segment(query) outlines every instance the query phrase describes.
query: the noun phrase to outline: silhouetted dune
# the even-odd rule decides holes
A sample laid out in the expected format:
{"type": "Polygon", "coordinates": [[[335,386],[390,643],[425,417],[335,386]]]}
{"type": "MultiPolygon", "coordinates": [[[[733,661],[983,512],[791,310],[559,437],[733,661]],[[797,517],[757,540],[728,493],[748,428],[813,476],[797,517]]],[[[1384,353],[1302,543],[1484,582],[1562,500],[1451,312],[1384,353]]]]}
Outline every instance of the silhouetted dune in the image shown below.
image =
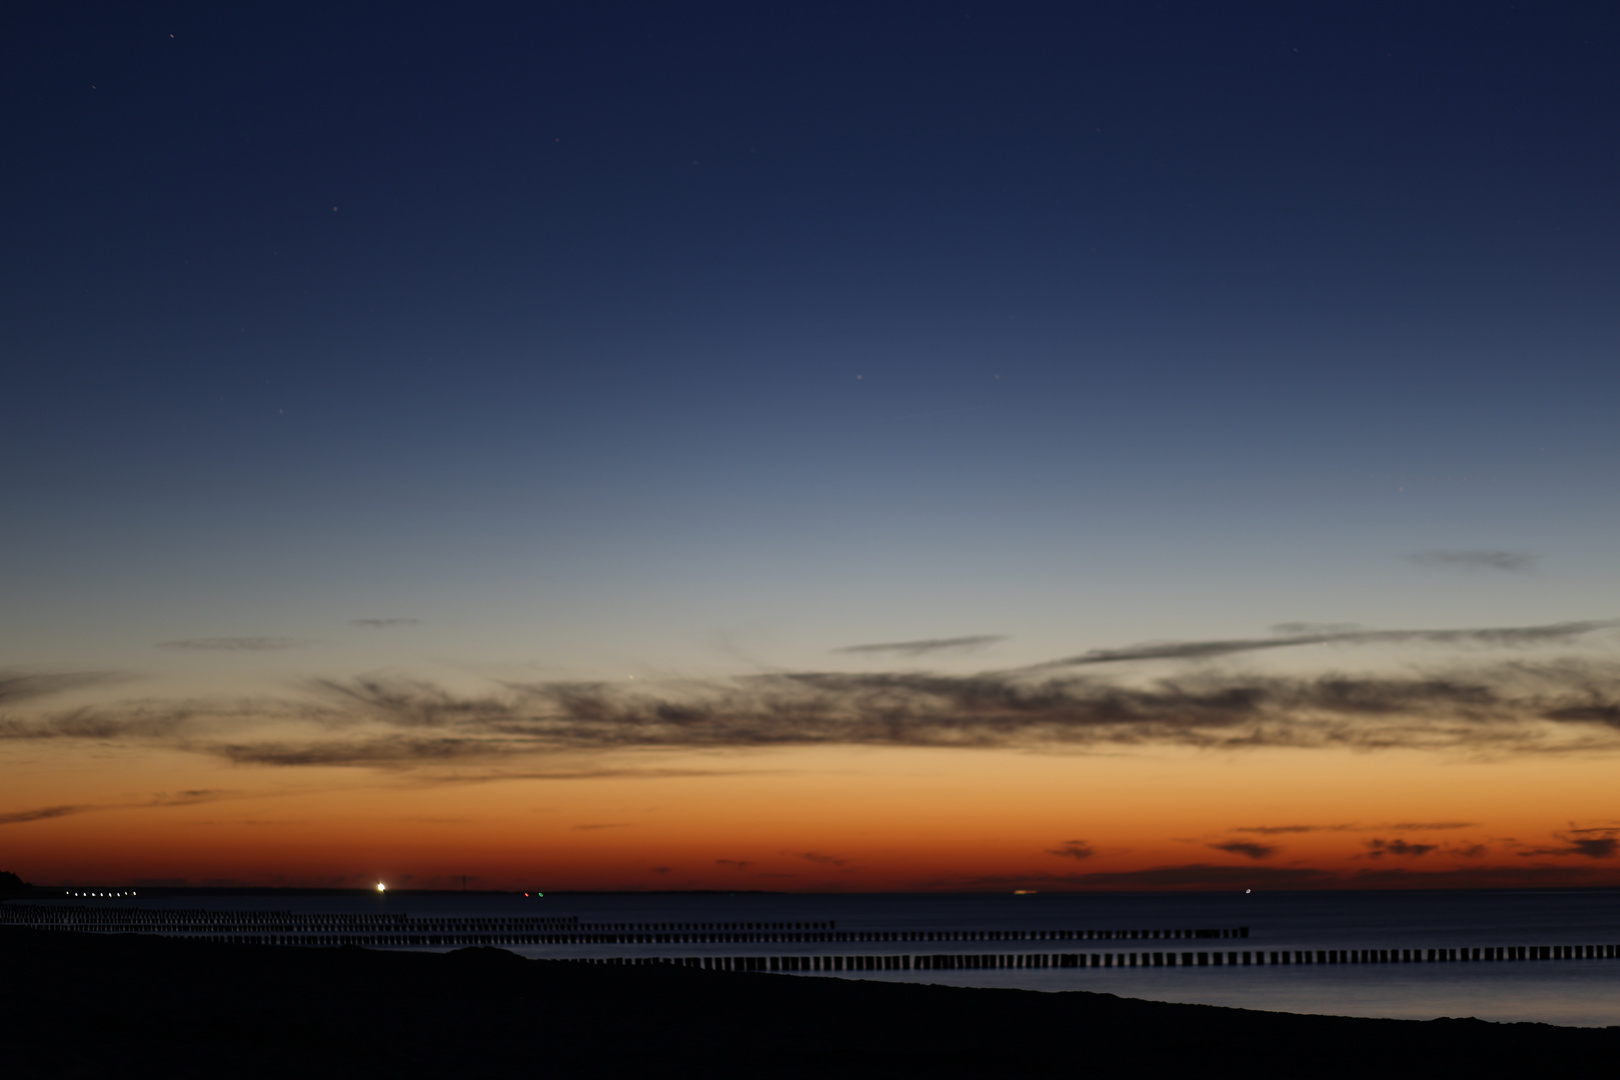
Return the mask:
{"type": "Polygon", "coordinates": [[[827,1077],[1068,1075],[1097,1071],[1104,1076],[1456,1076],[1529,1070],[1592,1075],[1620,1058],[1620,1028],[1587,1029],[1460,1020],[1421,1022],[1295,1015],[1146,1002],[1087,992],[1042,993],[705,971],[662,966],[610,967],[527,960],[491,947],[439,954],[229,945],[0,928],[5,1072],[13,1076],[217,1076],[470,1077],[511,1073],[827,1077]]]}

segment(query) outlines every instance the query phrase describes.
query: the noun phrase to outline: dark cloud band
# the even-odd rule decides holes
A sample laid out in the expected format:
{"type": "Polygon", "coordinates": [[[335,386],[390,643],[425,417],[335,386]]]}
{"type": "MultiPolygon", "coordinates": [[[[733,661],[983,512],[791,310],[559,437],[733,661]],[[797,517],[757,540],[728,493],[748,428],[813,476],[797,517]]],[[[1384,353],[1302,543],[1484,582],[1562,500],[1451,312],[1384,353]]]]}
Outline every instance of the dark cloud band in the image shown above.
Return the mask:
{"type": "Polygon", "coordinates": [[[21,701],[126,681],[127,676],[109,672],[77,672],[70,673],[0,676],[0,707],[21,701]]]}
{"type": "Polygon", "coordinates": [[[853,654],[882,654],[923,655],[943,652],[976,650],[1006,640],[1005,635],[972,635],[952,638],[930,639],[903,642],[853,645],[834,649],[834,653],[853,654]]]}
{"type": "Polygon", "coordinates": [[[1538,626],[1448,630],[1367,630],[1353,629],[1295,632],[1269,638],[1229,639],[1149,644],[1113,649],[1097,649],[1080,655],[1041,664],[1040,668],[1070,667],[1131,661],[1212,659],[1238,654],[1315,645],[1411,644],[1513,648],[1563,643],[1586,634],[1620,625],[1615,619],[1558,623],[1538,626]]]}
{"type": "MultiPolygon", "coordinates": [[[[552,682],[500,684],[472,694],[420,680],[376,677],[307,681],[303,696],[231,702],[148,702],[35,716],[0,715],[0,739],[71,739],[140,742],[208,754],[239,764],[279,767],[340,767],[510,770],[533,758],[655,750],[718,751],[811,746],[867,746],[1057,750],[1160,745],[1237,750],[1260,747],[1458,750],[1501,754],[1620,750],[1620,661],[1588,659],[1541,662],[1499,658],[1432,672],[1382,677],[1350,675],[1257,675],[1199,668],[1177,677],[1142,679],[1051,665],[968,675],[910,671],[774,673],[728,679],[645,682],[552,682]]],[[[1119,658],[1186,657],[1319,641],[1524,645],[1566,642],[1612,623],[1586,622],[1478,630],[1322,632],[1272,640],[1207,642],[1089,654],[1088,664],[1119,658]]],[[[1268,829],[1304,832],[1305,826],[1280,824],[1268,829]]]]}

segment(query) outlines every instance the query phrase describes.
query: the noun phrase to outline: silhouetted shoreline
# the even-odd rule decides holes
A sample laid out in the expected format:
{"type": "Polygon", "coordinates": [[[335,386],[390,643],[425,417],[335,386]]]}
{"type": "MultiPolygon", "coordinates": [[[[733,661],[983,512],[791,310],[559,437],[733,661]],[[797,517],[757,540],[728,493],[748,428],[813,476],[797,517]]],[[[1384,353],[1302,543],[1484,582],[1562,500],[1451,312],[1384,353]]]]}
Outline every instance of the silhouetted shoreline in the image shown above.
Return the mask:
{"type": "Polygon", "coordinates": [[[1158,1076],[1190,1070],[1258,1076],[1453,1075],[1468,1069],[1598,1069],[1620,1055],[1620,1027],[1589,1029],[1451,1019],[1426,1022],[1312,1016],[1149,1002],[1085,992],[1048,993],[704,971],[663,966],[622,967],[530,960],[491,947],[440,954],[233,945],[3,928],[0,955],[8,991],[2,1030],[13,1075],[301,1075],[423,1077],[541,1069],[566,1076],[609,1069],[742,1076],[978,1076],[1103,1070],[1108,1076],[1158,1076]]]}

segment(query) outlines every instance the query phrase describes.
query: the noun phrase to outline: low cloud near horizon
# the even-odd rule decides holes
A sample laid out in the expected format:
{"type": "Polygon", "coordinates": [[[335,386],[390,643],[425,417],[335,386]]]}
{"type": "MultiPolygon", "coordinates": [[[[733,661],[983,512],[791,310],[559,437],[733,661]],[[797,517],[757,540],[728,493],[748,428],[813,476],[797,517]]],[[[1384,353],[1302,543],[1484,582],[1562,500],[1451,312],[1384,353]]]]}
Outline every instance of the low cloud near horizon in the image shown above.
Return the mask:
{"type": "Polygon", "coordinates": [[[1553,856],[1573,856],[1591,859],[1608,859],[1620,854],[1620,828],[1572,828],[1558,836],[1567,846],[1556,848],[1537,848],[1517,853],[1522,857],[1553,856]]]}
{"type": "Polygon", "coordinates": [[[1275,854],[1280,849],[1275,845],[1265,844],[1249,841],[1230,841],[1221,843],[1213,843],[1208,846],[1214,849],[1243,856],[1253,860],[1263,860],[1275,854]]]}
{"type": "Polygon", "coordinates": [[[1036,887],[1111,890],[1312,890],[1356,888],[1544,888],[1612,885],[1612,869],[1588,865],[1471,865],[1438,869],[1414,869],[1409,866],[1366,868],[1347,873],[1306,866],[1226,865],[1194,863],[1118,871],[977,875],[933,879],[919,883],[921,887],[970,889],[983,888],[1007,889],[1036,887]]]}
{"type": "Polygon", "coordinates": [[[1095,853],[1094,849],[1084,840],[1077,839],[1065,841],[1056,848],[1048,849],[1048,854],[1078,860],[1082,860],[1092,857],[1095,853]]]}
{"type": "Polygon", "coordinates": [[[1318,825],[1312,824],[1295,824],[1271,826],[1249,826],[1235,827],[1226,831],[1237,833],[1248,833],[1262,835],[1279,835],[1318,832],[1376,831],[1393,832],[1397,831],[1412,832],[1451,830],[1479,827],[1477,822],[1398,822],[1371,825],[1349,824],[1318,825]]]}

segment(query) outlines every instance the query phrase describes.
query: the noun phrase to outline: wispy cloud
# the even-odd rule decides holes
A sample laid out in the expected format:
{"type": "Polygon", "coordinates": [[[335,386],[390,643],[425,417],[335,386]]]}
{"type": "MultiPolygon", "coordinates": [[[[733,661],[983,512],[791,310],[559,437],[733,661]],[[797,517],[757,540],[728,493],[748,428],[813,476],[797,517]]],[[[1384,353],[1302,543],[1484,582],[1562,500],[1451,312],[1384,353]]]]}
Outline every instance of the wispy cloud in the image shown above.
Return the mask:
{"type": "Polygon", "coordinates": [[[0,719],[0,740],[39,740],[64,739],[107,742],[170,741],[180,737],[195,714],[185,707],[150,708],[139,703],[108,709],[83,708],[33,719],[15,717],[0,719]]]}
{"type": "Polygon", "coordinates": [[[310,643],[302,639],[283,637],[212,637],[159,642],[156,647],[170,649],[236,651],[266,651],[298,648],[310,643]]]}
{"type": "Polygon", "coordinates": [[[1075,839],[1062,842],[1057,848],[1047,849],[1047,854],[1078,860],[1082,860],[1092,857],[1095,853],[1093,848],[1084,840],[1075,839]]]}
{"type": "Polygon", "coordinates": [[[1440,821],[1442,822],[1402,822],[1373,828],[1383,828],[1393,831],[1435,831],[1454,830],[1478,827],[1478,823],[1468,822],[1440,821]]]}
{"type": "Polygon", "coordinates": [[[831,650],[836,653],[853,654],[867,654],[888,653],[914,656],[945,652],[960,652],[977,650],[1007,639],[1004,635],[972,635],[951,638],[929,639],[890,643],[864,644],[846,646],[831,650]]]}
{"type": "Polygon", "coordinates": [[[1452,830],[1478,827],[1478,823],[1466,822],[1398,822],[1368,825],[1343,823],[1337,824],[1292,824],[1288,825],[1236,827],[1226,831],[1234,833],[1247,833],[1267,836],[1316,832],[1391,831],[1418,832],[1452,830]]]}
{"type": "Polygon", "coordinates": [[[0,825],[15,824],[58,818],[96,810],[102,808],[94,805],[60,805],[48,807],[37,808],[6,813],[0,813],[0,825]]]}
{"type": "MultiPolygon", "coordinates": [[[[1547,661],[1512,657],[1388,675],[1269,675],[1200,668],[1160,678],[1047,666],[961,675],[916,671],[767,673],[727,679],[493,683],[471,694],[421,679],[375,676],[305,681],[297,695],[218,701],[139,701],[29,714],[15,708],[0,717],[0,739],[79,739],[161,746],[252,766],[418,770],[453,783],[526,776],[558,778],[618,775],[625,762],[603,756],[640,751],[727,751],[812,746],[875,746],[1076,751],[1160,745],[1239,751],[1259,747],[1437,750],[1495,754],[1620,752],[1620,660],[1588,657],[1547,661]]],[[[1386,641],[1523,646],[1567,642],[1612,623],[1586,622],[1533,627],[1434,631],[1333,631],[1277,640],[1386,641]]],[[[1226,641],[1155,647],[1153,656],[1211,654],[1251,647],[1254,642],[1226,641]]],[[[1263,836],[1352,826],[1283,823],[1232,830],[1263,836]]],[[[1457,826],[1461,823],[1410,823],[1364,827],[1392,832],[1457,826]]],[[[1109,651],[1110,657],[1149,655],[1144,648],[1109,651]]]]}
{"type": "Polygon", "coordinates": [[[1274,624],[1270,627],[1274,634],[1293,636],[1310,634],[1339,633],[1357,631],[1364,629],[1357,623],[1326,623],[1293,621],[1274,624]]]}
{"type": "MultiPolygon", "coordinates": [[[[786,770],[775,769],[628,767],[600,767],[533,769],[501,768],[471,770],[459,767],[452,771],[437,771],[427,778],[405,771],[399,781],[403,784],[430,783],[434,785],[472,785],[521,781],[590,781],[608,779],[680,779],[728,776],[780,774],[786,770]]],[[[408,767],[411,763],[405,762],[389,767],[397,770],[408,767]]],[[[545,808],[532,811],[536,813],[553,813],[555,809],[545,808]]]]}
{"type": "Polygon", "coordinates": [[[922,882],[925,887],[1000,887],[1038,885],[1130,889],[1179,889],[1306,888],[1336,882],[1339,878],[1331,872],[1314,868],[1234,865],[1185,864],[1124,871],[1056,874],[1044,873],[967,876],[922,882]]]}
{"type": "Polygon", "coordinates": [[[1552,848],[1540,848],[1518,852],[1522,857],[1543,856],[1572,856],[1593,859],[1608,859],[1620,854],[1620,829],[1573,829],[1560,836],[1567,846],[1552,848]]]}
{"type": "Polygon", "coordinates": [[[751,861],[745,860],[723,859],[714,860],[717,865],[728,867],[737,870],[741,870],[753,865],[751,861]]]}
{"type": "Polygon", "coordinates": [[[1422,857],[1438,849],[1438,844],[1410,843],[1402,839],[1386,840],[1374,838],[1366,842],[1369,857],[1378,858],[1387,855],[1402,857],[1422,857]]]}
{"type": "Polygon", "coordinates": [[[626,828],[631,827],[629,823],[591,823],[589,824],[581,824],[571,827],[577,831],[590,831],[608,829],[626,828]]]}
{"type": "Polygon", "coordinates": [[[165,711],[154,706],[78,711],[31,720],[0,720],[0,739],[152,740],[248,765],[401,767],[507,761],[527,755],[653,749],[717,750],[822,745],[871,745],[982,748],[1083,748],[1158,744],[1231,749],[1262,747],[1418,748],[1518,752],[1620,749],[1620,676],[1612,666],[1497,666],[1487,670],[1389,679],[1195,676],[1134,686],[1076,677],[1033,681],[987,676],[805,674],[627,689],[615,684],[534,684],[468,697],[417,682],[328,684],[322,700],[226,706],[213,713],[201,702],[165,711]],[[307,735],[220,739],[209,732],[250,729],[273,719],[278,729],[302,722],[307,735]]]}
{"type": "Polygon", "coordinates": [[[466,738],[411,738],[399,736],[382,736],[367,740],[315,740],[297,743],[274,741],[242,744],[224,743],[206,746],[208,751],[235,764],[279,766],[396,766],[408,764],[453,764],[459,761],[478,761],[504,756],[509,747],[497,740],[466,738]]]}
{"type": "Polygon", "coordinates": [[[1490,570],[1512,573],[1524,572],[1532,569],[1538,557],[1524,552],[1493,550],[1431,550],[1406,555],[1407,560],[1418,565],[1471,570],[1490,570]]]}
{"type": "Polygon", "coordinates": [[[124,805],[157,807],[195,805],[234,797],[239,793],[218,789],[202,789],[200,790],[184,790],[171,793],[160,793],[144,802],[124,805]]]}
{"type": "Polygon", "coordinates": [[[850,860],[825,853],[811,851],[799,853],[799,857],[817,864],[841,867],[849,865],[850,860]]]}
{"type": "Polygon", "coordinates": [[[1228,841],[1221,843],[1214,843],[1207,846],[1211,848],[1246,857],[1253,860],[1264,860],[1279,851],[1278,846],[1248,841],[1228,841]]]}
{"type": "Polygon", "coordinates": [[[1344,886],[1382,888],[1499,888],[1613,886],[1618,882],[1614,872],[1608,867],[1564,865],[1530,865],[1508,866],[1490,864],[1439,869],[1413,869],[1408,866],[1393,867],[1386,864],[1377,869],[1367,868],[1340,880],[1344,886]]]}
{"type": "Polygon", "coordinates": [[[20,824],[82,814],[115,810],[162,808],[193,805],[237,797],[239,793],[221,790],[188,790],[171,793],[158,793],[147,799],[121,802],[61,805],[0,813],[0,825],[20,824]]]}
{"type": "MultiPolygon", "coordinates": [[[[1592,632],[1620,625],[1616,620],[1597,620],[1519,627],[1419,630],[1375,630],[1353,629],[1304,630],[1267,638],[1245,638],[1153,643],[1110,649],[1095,649],[1083,654],[1037,665],[1043,668],[1154,660],[1190,660],[1213,659],[1237,654],[1314,645],[1409,644],[1514,648],[1563,643],[1592,632]]],[[[1281,624],[1285,627],[1309,625],[1305,624],[1281,624]]]]}
{"type": "Polygon", "coordinates": [[[361,618],[349,620],[350,625],[364,628],[377,629],[383,629],[420,624],[421,620],[414,618],[361,618]]]}
{"type": "Polygon", "coordinates": [[[127,681],[130,676],[109,672],[75,672],[67,673],[0,676],[0,707],[31,699],[127,681]]]}
{"type": "Polygon", "coordinates": [[[1005,874],[955,877],[918,882],[918,887],[956,889],[1029,887],[1118,890],[1244,890],[1280,890],[1362,888],[1468,888],[1582,886],[1613,886],[1620,882],[1613,867],[1594,865],[1512,865],[1488,864],[1420,869],[1385,864],[1346,874],[1313,867],[1254,865],[1215,865],[1194,863],[1113,872],[1005,874]]]}

